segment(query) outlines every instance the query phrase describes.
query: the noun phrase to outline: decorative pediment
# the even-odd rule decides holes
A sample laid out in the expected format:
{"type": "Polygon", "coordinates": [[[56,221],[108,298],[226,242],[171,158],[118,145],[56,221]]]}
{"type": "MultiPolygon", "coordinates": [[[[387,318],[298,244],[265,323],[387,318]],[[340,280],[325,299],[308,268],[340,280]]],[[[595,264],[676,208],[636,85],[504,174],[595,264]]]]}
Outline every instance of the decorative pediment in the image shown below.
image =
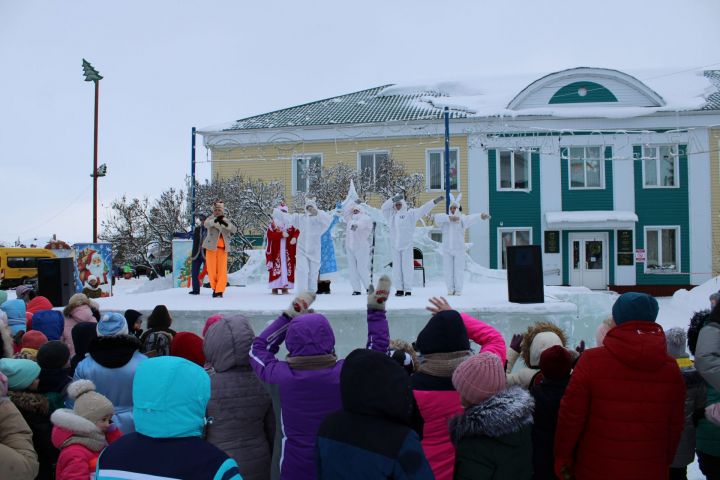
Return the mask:
{"type": "Polygon", "coordinates": [[[596,105],[626,107],[661,107],[665,105],[663,98],[643,83],[634,77],[617,70],[581,67],[553,73],[537,80],[526,87],[508,104],[508,109],[515,110],[534,109],[546,107],[550,105],[585,106],[589,104],[596,105]]]}

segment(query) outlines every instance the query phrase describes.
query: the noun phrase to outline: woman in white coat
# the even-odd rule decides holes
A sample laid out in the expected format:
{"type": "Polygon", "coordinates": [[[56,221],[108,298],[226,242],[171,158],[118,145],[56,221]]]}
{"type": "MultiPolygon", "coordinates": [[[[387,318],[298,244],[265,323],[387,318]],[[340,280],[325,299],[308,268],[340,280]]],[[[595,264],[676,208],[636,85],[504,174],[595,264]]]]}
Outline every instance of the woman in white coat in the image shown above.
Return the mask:
{"type": "Polygon", "coordinates": [[[440,196],[424,204],[418,208],[408,208],[401,193],[385,201],[381,207],[382,212],[390,229],[390,236],[393,272],[393,284],[396,288],[396,296],[411,295],[414,271],[413,264],[413,243],[414,233],[417,221],[429,213],[436,204],[444,198],[440,196]]]}
{"type": "Polygon", "coordinates": [[[373,222],[369,215],[365,212],[361,204],[353,202],[349,205],[344,206],[342,212],[344,220],[346,224],[346,233],[345,242],[350,281],[353,289],[352,295],[360,295],[366,293],[370,283],[370,237],[373,227],[373,222]]]}
{"type": "Polygon", "coordinates": [[[487,213],[482,213],[467,215],[461,213],[461,194],[456,198],[450,194],[449,214],[436,214],[434,218],[434,224],[442,230],[442,244],[441,249],[443,256],[443,265],[444,275],[449,295],[462,295],[466,252],[465,245],[465,230],[477,221],[491,218],[487,213]]]}
{"type": "Polygon", "coordinates": [[[305,202],[305,209],[304,213],[287,214],[276,207],[273,212],[273,218],[277,223],[296,227],[300,232],[297,243],[296,258],[295,285],[296,292],[303,292],[307,291],[316,292],[321,259],[321,237],[331,224],[333,216],[327,212],[318,209],[315,199],[307,198],[305,202]]]}

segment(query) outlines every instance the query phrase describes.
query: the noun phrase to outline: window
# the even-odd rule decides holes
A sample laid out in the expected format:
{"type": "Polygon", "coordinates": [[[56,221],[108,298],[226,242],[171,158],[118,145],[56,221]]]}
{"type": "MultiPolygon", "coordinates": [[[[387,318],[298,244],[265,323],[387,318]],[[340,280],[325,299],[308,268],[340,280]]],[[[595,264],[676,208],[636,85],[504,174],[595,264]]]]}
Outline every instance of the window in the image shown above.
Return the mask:
{"type": "Polygon", "coordinates": [[[359,170],[362,176],[367,175],[371,180],[373,184],[383,179],[379,177],[384,167],[387,166],[389,159],[389,153],[385,151],[380,152],[363,152],[359,153],[359,170]]]}
{"type": "Polygon", "coordinates": [[[603,176],[604,168],[601,152],[601,147],[569,147],[569,167],[570,189],[593,189],[604,188],[603,176]]]}
{"type": "Polygon", "coordinates": [[[530,158],[531,152],[520,150],[500,150],[498,158],[498,190],[530,190],[530,158]]]}
{"type": "Polygon", "coordinates": [[[10,268],[25,268],[25,262],[24,264],[25,259],[22,257],[7,257],[7,266],[10,268]]]}
{"type": "Polygon", "coordinates": [[[442,231],[440,230],[431,230],[430,233],[430,239],[435,242],[442,243],[442,231]]]}
{"type": "Polygon", "coordinates": [[[645,230],[645,246],[646,252],[645,273],[679,273],[679,227],[647,227],[645,230]]]}
{"type": "Polygon", "coordinates": [[[645,188],[679,187],[677,175],[678,169],[678,159],[677,148],[674,146],[643,146],[643,179],[645,188]]]}
{"type": "Polygon", "coordinates": [[[527,245],[531,245],[531,240],[532,232],[531,228],[518,228],[516,229],[499,229],[500,245],[500,250],[499,254],[500,258],[499,264],[501,269],[507,269],[507,253],[506,249],[508,246],[527,245]]]}
{"type": "MultiPolygon", "coordinates": [[[[444,150],[428,150],[426,153],[426,173],[427,187],[431,190],[445,190],[445,177],[444,150]]],[[[459,180],[459,150],[456,148],[450,150],[450,190],[458,190],[459,180]]]]}
{"type": "Polygon", "coordinates": [[[321,168],[322,164],[322,154],[309,154],[307,155],[298,155],[293,157],[293,192],[309,192],[311,185],[311,176],[310,174],[312,170],[321,168]]]}

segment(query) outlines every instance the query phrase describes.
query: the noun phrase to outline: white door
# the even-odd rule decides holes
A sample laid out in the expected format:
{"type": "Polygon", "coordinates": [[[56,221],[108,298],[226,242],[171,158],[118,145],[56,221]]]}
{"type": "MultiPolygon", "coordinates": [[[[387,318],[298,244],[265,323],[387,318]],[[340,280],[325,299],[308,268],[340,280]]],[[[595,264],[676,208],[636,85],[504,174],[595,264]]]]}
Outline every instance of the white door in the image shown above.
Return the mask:
{"type": "Polygon", "coordinates": [[[593,232],[586,233],[569,233],[569,240],[569,283],[573,286],[584,286],[591,289],[606,289],[608,282],[608,238],[607,233],[593,232]]]}

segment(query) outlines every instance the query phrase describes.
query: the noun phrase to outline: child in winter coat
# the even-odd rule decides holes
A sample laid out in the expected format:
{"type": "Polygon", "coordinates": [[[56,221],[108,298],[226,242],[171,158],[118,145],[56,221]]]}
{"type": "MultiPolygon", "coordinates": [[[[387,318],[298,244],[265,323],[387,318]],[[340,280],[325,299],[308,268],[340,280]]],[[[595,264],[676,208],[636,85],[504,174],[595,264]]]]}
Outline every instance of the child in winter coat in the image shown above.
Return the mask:
{"type": "Polygon", "coordinates": [[[51,341],[42,346],[38,352],[37,358],[37,362],[41,369],[39,377],[38,392],[46,396],[49,400],[51,413],[57,409],[62,408],[66,399],[66,390],[67,386],[72,380],[72,376],[68,364],[70,356],[68,347],[63,343],[59,341],[51,341]]]}
{"type": "MultiPolygon", "coordinates": [[[[265,387],[255,374],[250,366],[250,349],[255,336],[248,319],[241,315],[222,317],[207,330],[204,342],[204,350],[211,383],[211,395],[207,408],[207,416],[213,418],[213,422],[206,428],[206,440],[222,450],[234,459],[244,480],[269,480],[275,429],[275,418],[271,399],[265,387]]],[[[180,336],[182,331],[173,343],[173,347],[180,336]]]]}
{"type": "Polygon", "coordinates": [[[122,435],[115,425],[110,422],[113,415],[113,405],[107,398],[95,391],[95,386],[90,380],[79,380],[69,385],[68,392],[75,402],[73,409],[59,409],[52,414],[51,419],[53,424],[52,439],[53,443],[60,451],[56,471],[56,480],[90,480],[95,470],[97,458],[103,449],[122,435]]]}
{"type": "Polygon", "coordinates": [[[34,449],[32,439],[32,431],[17,408],[8,397],[8,378],[0,372],[0,472],[9,479],[18,480],[32,480],[36,477],[39,467],[37,455],[34,449]]]}
{"type": "Polygon", "coordinates": [[[129,309],[124,312],[124,316],[127,321],[128,325],[129,334],[139,338],[143,335],[142,325],[142,321],[143,313],[133,309],[129,309]]]}
{"type": "Polygon", "coordinates": [[[693,462],[695,457],[696,431],[693,421],[693,412],[704,409],[706,396],[704,383],[702,378],[695,368],[693,363],[685,349],[687,342],[687,336],[684,329],[676,327],[665,331],[668,355],[676,359],[686,385],[685,412],[685,425],[674,460],[670,467],[669,480],[685,480],[687,476],[687,466],[693,462]]]}
{"type": "Polygon", "coordinates": [[[422,449],[420,439],[413,427],[413,413],[417,408],[414,401],[409,377],[398,363],[382,353],[364,349],[357,349],[350,353],[343,366],[340,379],[342,410],[331,414],[323,421],[318,434],[317,451],[318,478],[322,480],[353,480],[359,478],[433,480],[434,476],[422,449]]]}
{"type": "Polygon", "coordinates": [[[532,447],[531,432],[534,402],[528,391],[518,386],[507,388],[505,372],[499,358],[493,353],[482,352],[461,363],[453,373],[452,382],[461,397],[465,412],[450,421],[450,435],[456,447],[455,478],[479,480],[491,479],[528,480],[532,478],[532,447]]]}
{"type": "MultiPolygon", "coordinates": [[[[283,429],[285,436],[280,476],[281,480],[316,480],[315,448],[317,433],[321,423],[328,414],[341,409],[340,374],[344,360],[338,360],[334,352],[335,338],[331,325],[323,314],[307,312],[315,298],[315,292],[304,292],[295,297],[289,308],[259,335],[255,339],[252,346],[250,363],[257,376],[264,382],[278,385],[283,429]],[[277,359],[276,354],[284,340],[289,354],[286,363],[277,359]]],[[[387,274],[380,278],[376,291],[373,285],[369,287],[367,314],[368,338],[366,347],[386,354],[389,342],[389,335],[385,306],[391,283],[387,274]]]]}
{"type": "Polygon", "coordinates": [[[36,478],[40,480],[52,480],[54,468],[59,452],[52,444],[51,437],[52,425],[50,421],[50,405],[47,397],[37,392],[39,381],[40,368],[35,361],[24,359],[0,359],[0,370],[8,379],[8,396],[20,412],[32,431],[34,449],[37,453],[39,464],[39,472],[36,478]]]}
{"type": "Polygon", "coordinates": [[[496,354],[504,363],[505,343],[501,334],[493,327],[466,314],[460,314],[451,307],[444,298],[430,298],[431,306],[426,308],[434,314],[419,334],[414,345],[420,358],[419,370],[412,375],[411,380],[414,396],[424,423],[421,436],[423,449],[437,480],[452,480],[455,460],[455,449],[451,441],[447,426],[447,420],[463,411],[461,399],[452,382],[452,375],[458,365],[472,355],[470,348],[470,340],[480,346],[483,352],[496,354]]]}
{"type": "Polygon", "coordinates": [[[62,337],[64,329],[64,317],[61,312],[54,310],[45,310],[33,314],[32,321],[32,329],[44,333],[49,340],[60,340],[62,337]]]}
{"type": "Polygon", "coordinates": [[[64,327],[61,339],[69,348],[71,357],[75,355],[75,349],[72,337],[72,331],[75,326],[81,323],[88,322],[96,325],[97,322],[92,309],[98,307],[97,303],[93,302],[85,295],[81,293],[72,296],[63,311],[64,319],[64,327]]]}
{"type": "Polygon", "coordinates": [[[70,368],[72,374],[74,372],[77,366],[82,360],[84,360],[89,351],[90,346],[97,337],[97,325],[89,322],[83,322],[74,327],[71,333],[75,350],[75,355],[71,356],[70,363],[70,368]]]}
{"type": "Polygon", "coordinates": [[[558,415],[561,399],[570,380],[570,375],[573,364],[573,358],[569,351],[562,346],[556,345],[545,350],[540,356],[540,370],[542,374],[542,378],[539,383],[529,388],[535,402],[532,431],[534,480],[557,480],[554,470],[554,456],[553,447],[558,415]]]}
{"type": "Polygon", "coordinates": [[[14,300],[9,300],[0,305],[0,309],[4,311],[8,318],[8,323],[13,337],[22,331],[26,331],[26,306],[24,301],[20,299],[12,299],[14,300]]]}
{"type": "Polygon", "coordinates": [[[172,319],[166,306],[164,305],[157,305],[148,317],[147,322],[147,330],[140,336],[141,352],[149,357],[170,355],[171,346],[173,339],[177,332],[170,328],[172,324],[172,319]]]}
{"type": "MultiPolygon", "coordinates": [[[[519,385],[526,389],[530,387],[533,382],[533,378],[539,373],[539,359],[542,352],[549,347],[556,345],[567,347],[567,338],[563,330],[551,322],[538,322],[528,327],[525,335],[514,335],[507,350],[507,360],[506,369],[508,386],[519,385]],[[525,366],[513,372],[516,361],[522,355],[525,366]]],[[[577,357],[575,352],[570,353],[577,357]]]]}
{"type": "Polygon", "coordinates": [[[16,358],[27,359],[35,361],[40,347],[48,342],[48,338],[41,331],[32,330],[23,334],[21,341],[21,350],[13,356],[16,358]]]}

